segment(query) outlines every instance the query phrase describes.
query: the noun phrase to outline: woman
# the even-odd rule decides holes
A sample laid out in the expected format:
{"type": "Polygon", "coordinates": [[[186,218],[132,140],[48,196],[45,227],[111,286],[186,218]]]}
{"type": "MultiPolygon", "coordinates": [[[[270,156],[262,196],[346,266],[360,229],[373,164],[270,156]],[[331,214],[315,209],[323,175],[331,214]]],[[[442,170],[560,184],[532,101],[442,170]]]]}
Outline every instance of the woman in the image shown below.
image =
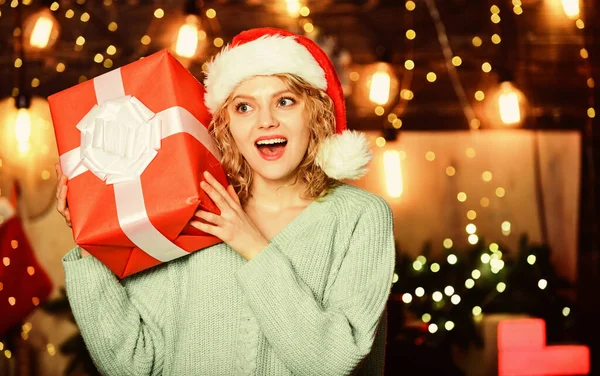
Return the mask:
{"type": "MultiPolygon", "coordinates": [[[[210,130],[223,156],[222,162],[232,184],[225,188],[206,172],[201,186],[219,207],[221,215],[198,211],[191,224],[222,239],[221,243],[119,281],[106,267],[78,246],[63,258],[68,296],[79,327],[96,365],[105,375],[251,375],[308,375],[383,374],[386,327],[384,309],[391,286],[394,264],[394,247],[391,210],[382,198],[337,181],[363,175],[370,156],[363,136],[346,131],[345,112],[341,87],[332,64],[323,51],[309,39],[276,29],[255,29],[240,34],[210,64],[206,80],[206,105],[213,114],[210,130]]],[[[58,210],[70,221],[66,203],[66,177],[60,177],[58,187],[58,210]]]]}

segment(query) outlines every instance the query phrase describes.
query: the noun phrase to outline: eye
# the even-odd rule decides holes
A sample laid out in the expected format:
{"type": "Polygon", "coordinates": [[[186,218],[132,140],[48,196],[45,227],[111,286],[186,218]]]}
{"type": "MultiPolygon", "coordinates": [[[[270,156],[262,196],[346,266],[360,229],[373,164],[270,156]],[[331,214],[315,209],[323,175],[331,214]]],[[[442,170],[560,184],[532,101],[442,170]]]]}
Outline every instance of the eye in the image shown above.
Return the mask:
{"type": "Polygon", "coordinates": [[[252,108],[249,104],[243,102],[236,105],[236,111],[244,113],[249,111],[253,109],[252,108]]]}
{"type": "Polygon", "coordinates": [[[278,105],[283,107],[290,106],[296,103],[296,102],[293,98],[287,97],[283,97],[278,101],[278,105]]]}

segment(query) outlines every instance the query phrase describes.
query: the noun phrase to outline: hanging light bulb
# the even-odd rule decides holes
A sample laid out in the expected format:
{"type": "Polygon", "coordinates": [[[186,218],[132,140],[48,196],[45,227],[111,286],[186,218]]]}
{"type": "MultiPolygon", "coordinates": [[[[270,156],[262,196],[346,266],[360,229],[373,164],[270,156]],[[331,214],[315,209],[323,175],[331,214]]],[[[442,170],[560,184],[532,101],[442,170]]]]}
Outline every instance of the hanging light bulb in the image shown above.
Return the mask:
{"type": "Polygon", "coordinates": [[[176,54],[183,57],[189,58],[193,57],[196,53],[198,46],[200,31],[200,24],[197,16],[191,14],[187,16],[184,24],[179,27],[175,49],[176,54]]]}
{"type": "Polygon", "coordinates": [[[385,71],[377,71],[372,77],[369,95],[369,99],[374,103],[380,105],[385,105],[388,103],[390,95],[391,79],[389,74],[385,71]]]}
{"type": "Polygon", "coordinates": [[[28,109],[22,108],[17,110],[18,111],[15,123],[15,133],[17,141],[18,147],[19,152],[25,153],[29,150],[30,146],[29,141],[31,133],[31,118],[28,109]]]}
{"type": "Polygon", "coordinates": [[[357,79],[352,81],[352,93],[351,98],[354,104],[358,116],[372,116],[376,114],[380,116],[389,111],[395,105],[399,92],[399,81],[393,67],[388,63],[383,61],[361,67],[359,74],[356,74],[357,79]]]}
{"type": "Polygon", "coordinates": [[[571,19],[575,19],[579,17],[580,11],[580,9],[579,0],[562,0],[562,5],[564,13],[571,19]]]}
{"type": "Polygon", "coordinates": [[[516,125],[522,122],[523,115],[521,109],[521,105],[523,94],[509,81],[501,82],[498,97],[498,105],[501,122],[505,125],[516,125]]]}
{"type": "Polygon", "coordinates": [[[300,14],[300,10],[302,7],[299,0],[285,0],[286,2],[286,6],[288,14],[293,17],[298,17],[300,14]]]}
{"type": "Polygon", "coordinates": [[[402,169],[401,171],[400,155],[399,151],[395,150],[387,150],[383,152],[384,162],[384,167],[386,184],[386,188],[389,196],[393,198],[397,198],[401,196],[403,192],[402,169]]]}
{"type": "Polygon", "coordinates": [[[59,24],[51,12],[47,9],[43,9],[27,18],[24,23],[24,37],[27,42],[26,47],[39,50],[51,47],[57,40],[60,30],[59,24]]]}

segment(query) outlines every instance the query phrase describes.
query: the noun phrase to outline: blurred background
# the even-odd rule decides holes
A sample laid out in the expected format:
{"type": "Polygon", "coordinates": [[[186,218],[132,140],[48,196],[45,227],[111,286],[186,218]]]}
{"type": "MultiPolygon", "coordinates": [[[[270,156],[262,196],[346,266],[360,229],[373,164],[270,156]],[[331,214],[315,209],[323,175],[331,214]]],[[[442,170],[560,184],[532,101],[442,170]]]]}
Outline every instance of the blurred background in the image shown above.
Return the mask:
{"type": "Polygon", "coordinates": [[[369,175],[353,184],[385,197],[394,211],[397,248],[396,274],[388,307],[388,338],[386,374],[498,375],[499,360],[509,362],[512,346],[540,337],[541,348],[519,348],[520,374],[578,374],[598,371],[599,266],[598,199],[599,132],[595,111],[600,50],[598,16],[599,2],[593,0],[137,0],[0,0],[0,273],[0,375],[97,375],[74,322],[64,295],[64,277],[60,259],[74,244],[71,232],[55,209],[55,163],[59,159],[46,97],[166,48],[201,82],[206,62],[242,30],[271,25],[308,36],[324,48],[335,64],[345,90],[350,128],[365,132],[373,144],[374,158],[369,175]],[[540,331],[498,329],[521,318],[536,318],[546,325],[540,331]]]}

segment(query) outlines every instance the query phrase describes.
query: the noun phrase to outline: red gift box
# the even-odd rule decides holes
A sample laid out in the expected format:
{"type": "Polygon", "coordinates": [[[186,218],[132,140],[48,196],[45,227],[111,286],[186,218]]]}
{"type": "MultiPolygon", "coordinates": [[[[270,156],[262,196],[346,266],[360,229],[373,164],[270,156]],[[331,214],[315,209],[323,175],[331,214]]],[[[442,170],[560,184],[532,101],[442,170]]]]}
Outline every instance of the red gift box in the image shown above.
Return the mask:
{"type": "Polygon", "coordinates": [[[68,176],[68,202],[75,242],[97,258],[121,278],[215,244],[222,241],[187,224],[198,208],[219,214],[218,208],[199,186],[203,171],[208,170],[224,187],[229,183],[220,163],[218,151],[207,129],[211,117],[204,104],[204,87],[168,52],[162,51],[50,96],[49,101],[63,172],[68,176]]]}

